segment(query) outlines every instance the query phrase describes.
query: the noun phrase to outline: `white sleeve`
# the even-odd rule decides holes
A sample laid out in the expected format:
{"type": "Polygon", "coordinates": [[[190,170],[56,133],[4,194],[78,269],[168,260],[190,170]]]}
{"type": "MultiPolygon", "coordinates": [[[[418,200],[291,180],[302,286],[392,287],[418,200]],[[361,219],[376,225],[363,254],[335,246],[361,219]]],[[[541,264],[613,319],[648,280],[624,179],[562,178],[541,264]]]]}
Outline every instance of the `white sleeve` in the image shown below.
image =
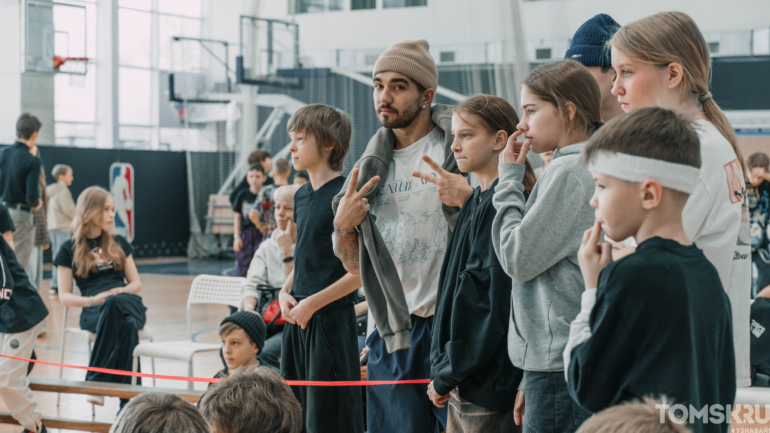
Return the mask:
{"type": "Polygon", "coordinates": [[[581,306],[581,311],[573,321],[570,326],[569,338],[563,354],[565,370],[565,379],[569,380],[568,376],[569,366],[571,358],[571,353],[574,347],[587,341],[592,335],[589,322],[591,313],[596,301],[596,295],[597,289],[587,289],[582,295],[581,306]]]}

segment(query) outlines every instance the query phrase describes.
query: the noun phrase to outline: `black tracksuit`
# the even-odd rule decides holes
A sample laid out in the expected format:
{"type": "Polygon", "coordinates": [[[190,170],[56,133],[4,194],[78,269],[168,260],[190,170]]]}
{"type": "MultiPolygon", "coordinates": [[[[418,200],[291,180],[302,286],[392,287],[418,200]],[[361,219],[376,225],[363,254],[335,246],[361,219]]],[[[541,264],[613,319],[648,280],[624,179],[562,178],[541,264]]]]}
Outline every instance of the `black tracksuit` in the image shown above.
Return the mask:
{"type": "MultiPolygon", "coordinates": [[[[609,265],[601,272],[595,302],[589,320],[592,337],[573,348],[567,372],[569,390],[573,399],[591,412],[598,412],[608,407],[646,396],[666,396],[677,404],[691,405],[699,410],[705,405],[733,405],[736,394],[736,374],[730,301],[723,289],[716,269],[695,245],[684,246],[672,240],[655,237],[641,243],[635,253],[609,265]]],[[[691,427],[696,432],[727,432],[730,413],[724,423],[705,422],[699,417],[691,427]]]]}
{"type": "MultiPolygon", "coordinates": [[[[357,326],[353,305],[357,300],[357,293],[353,292],[315,312],[303,330],[299,325],[286,324],[283,333],[281,365],[282,376],[288,380],[353,381],[360,380],[360,366],[358,356],[357,326]]],[[[334,254],[332,242],[334,216],[331,205],[333,197],[338,193],[344,184],[345,178],[339,175],[314,191],[310,183],[301,186],[295,195],[294,218],[297,224],[297,236],[295,248],[295,267],[293,279],[292,295],[299,301],[320,292],[347,274],[341,262],[334,254]]],[[[303,431],[310,433],[363,433],[362,393],[358,387],[341,387],[301,386],[291,388],[302,406],[304,425],[303,431]]]]}
{"type": "Polygon", "coordinates": [[[493,247],[491,235],[492,222],[496,213],[492,200],[497,181],[483,194],[478,187],[463,205],[442,266],[438,291],[431,351],[431,376],[436,393],[446,395],[454,388],[458,387],[459,397],[481,407],[495,411],[509,410],[513,408],[517,390],[524,372],[512,365],[507,349],[507,341],[511,303],[512,280],[502,268],[493,247]]]}

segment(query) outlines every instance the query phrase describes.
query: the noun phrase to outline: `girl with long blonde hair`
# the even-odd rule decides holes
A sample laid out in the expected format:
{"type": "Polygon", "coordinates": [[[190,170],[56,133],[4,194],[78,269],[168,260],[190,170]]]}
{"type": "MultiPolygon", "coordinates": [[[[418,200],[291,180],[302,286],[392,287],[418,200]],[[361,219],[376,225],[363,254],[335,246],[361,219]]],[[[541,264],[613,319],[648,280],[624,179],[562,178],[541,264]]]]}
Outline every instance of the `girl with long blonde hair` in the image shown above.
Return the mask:
{"type": "MultiPolygon", "coordinates": [[[[133,248],[124,237],[114,235],[114,202],[110,193],[99,187],[89,187],[78,196],[75,216],[72,226],[72,239],[63,243],[54,261],[57,268],[60,300],[63,305],[83,308],[80,318],[80,327],[97,335],[88,366],[131,371],[133,349],[138,343],[138,331],[146,324],[145,308],[139,295],[142,286],[132,254],[133,248]],[[73,293],[73,278],[81,292],[79,296],[73,293]]],[[[130,384],[130,377],[88,371],[85,380],[130,384]]],[[[103,397],[90,396],[88,401],[94,404],[103,404],[103,397]]],[[[129,400],[121,400],[121,407],[129,400]]]]}
{"type": "Polygon", "coordinates": [[[673,110],[694,121],[700,140],[702,165],[700,171],[700,182],[689,198],[683,212],[683,221],[686,234],[703,252],[719,273],[721,282],[731,302],[736,353],[737,382],[739,387],[750,386],[749,355],[749,304],[751,285],[750,243],[748,229],[748,208],[745,196],[745,165],[733,130],[708,88],[711,62],[708,46],[699,28],[687,14],[679,12],[666,12],[647,17],[622,27],[609,42],[612,50],[612,63],[617,75],[613,90],[624,111],[629,112],[642,107],[657,106],[673,110]]]}

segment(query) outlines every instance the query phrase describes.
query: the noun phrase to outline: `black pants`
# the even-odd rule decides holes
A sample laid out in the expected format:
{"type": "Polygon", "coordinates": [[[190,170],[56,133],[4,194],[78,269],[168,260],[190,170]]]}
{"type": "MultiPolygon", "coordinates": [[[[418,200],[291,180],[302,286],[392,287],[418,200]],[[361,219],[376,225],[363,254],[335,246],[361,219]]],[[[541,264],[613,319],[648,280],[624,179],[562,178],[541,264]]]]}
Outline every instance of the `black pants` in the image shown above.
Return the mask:
{"type": "MultiPolygon", "coordinates": [[[[360,379],[356,323],[353,306],[348,304],[332,304],[315,313],[304,330],[300,326],[288,324],[284,327],[281,366],[282,376],[288,380],[344,381],[356,381],[360,379]]],[[[310,433],[362,433],[364,429],[361,395],[361,389],[357,387],[342,387],[296,386],[291,388],[301,404],[305,425],[303,431],[310,433]]]]}
{"type": "MultiPolygon", "coordinates": [[[[140,296],[123,293],[108,298],[100,308],[95,330],[97,336],[88,366],[128,371],[132,371],[133,351],[138,343],[138,330],[143,328],[146,320],[146,309],[143,305],[140,296]]],[[[131,377],[88,371],[86,375],[86,381],[94,381],[131,384],[131,377]]],[[[83,327],[83,317],[81,317],[81,327],[83,327]]],[[[141,384],[139,377],[137,383],[141,384]]]]}

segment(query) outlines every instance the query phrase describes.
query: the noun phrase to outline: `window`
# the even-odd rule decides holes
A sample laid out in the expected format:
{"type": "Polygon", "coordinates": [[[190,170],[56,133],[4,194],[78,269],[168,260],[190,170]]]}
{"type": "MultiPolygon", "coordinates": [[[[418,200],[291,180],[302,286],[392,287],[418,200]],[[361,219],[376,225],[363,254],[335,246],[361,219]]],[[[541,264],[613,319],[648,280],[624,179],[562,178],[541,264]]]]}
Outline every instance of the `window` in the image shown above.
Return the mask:
{"type": "Polygon", "coordinates": [[[351,10],[355,10],[374,9],[376,8],[376,0],[351,0],[351,10]]]}
{"type": "Polygon", "coordinates": [[[449,51],[445,52],[440,52],[440,62],[443,63],[451,63],[455,61],[455,52],[453,51],[449,51]]]}
{"type": "Polygon", "coordinates": [[[552,53],[551,48],[538,48],[540,49],[536,49],[536,51],[535,56],[536,60],[547,60],[551,59],[552,53]]]}
{"type": "Polygon", "coordinates": [[[383,0],[383,8],[395,8],[410,7],[423,6],[427,6],[427,0],[383,0]]]}
{"type": "Polygon", "coordinates": [[[343,4],[344,0],[294,0],[293,3],[289,1],[289,14],[314,13],[318,13],[322,12],[343,10],[343,4]]]}

